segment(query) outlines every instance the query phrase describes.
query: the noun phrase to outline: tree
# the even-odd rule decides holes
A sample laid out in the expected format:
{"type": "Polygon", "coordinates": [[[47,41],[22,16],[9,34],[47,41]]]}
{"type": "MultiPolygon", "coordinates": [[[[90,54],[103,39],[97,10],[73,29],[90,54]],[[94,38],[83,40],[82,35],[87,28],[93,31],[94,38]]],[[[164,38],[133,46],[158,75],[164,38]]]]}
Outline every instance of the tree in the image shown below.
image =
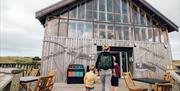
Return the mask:
{"type": "Polygon", "coordinates": [[[40,57],[36,56],[31,59],[34,61],[40,61],[42,59],[40,57]]]}

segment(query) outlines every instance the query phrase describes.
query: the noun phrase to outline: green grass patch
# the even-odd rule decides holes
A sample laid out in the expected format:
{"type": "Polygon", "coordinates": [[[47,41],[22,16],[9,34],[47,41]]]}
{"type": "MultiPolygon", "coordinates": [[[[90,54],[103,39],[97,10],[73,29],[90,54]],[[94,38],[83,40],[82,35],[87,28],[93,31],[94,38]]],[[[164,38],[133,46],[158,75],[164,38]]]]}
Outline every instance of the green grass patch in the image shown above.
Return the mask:
{"type": "Polygon", "coordinates": [[[32,57],[26,57],[12,56],[0,56],[0,63],[28,63],[37,62],[33,60],[32,61],[32,57]]]}

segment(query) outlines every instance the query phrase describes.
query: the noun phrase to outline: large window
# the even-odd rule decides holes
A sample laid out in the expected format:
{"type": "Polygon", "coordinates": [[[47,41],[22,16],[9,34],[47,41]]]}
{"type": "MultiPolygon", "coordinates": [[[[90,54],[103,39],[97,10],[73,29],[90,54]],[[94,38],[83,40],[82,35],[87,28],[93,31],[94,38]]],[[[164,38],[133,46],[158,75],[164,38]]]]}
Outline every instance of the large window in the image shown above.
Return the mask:
{"type": "Polygon", "coordinates": [[[69,18],[77,18],[77,8],[76,7],[72,7],[74,8],[70,9],[69,14],[69,18]]]}
{"type": "Polygon", "coordinates": [[[69,28],[68,37],[72,37],[75,38],[73,37],[84,38],[92,38],[93,30],[93,26],[92,22],[90,22],[76,21],[70,20],[69,23],[68,30],[69,28]]]}
{"type": "Polygon", "coordinates": [[[140,7],[133,3],[131,3],[127,0],[84,0],[88,2],[84,3],[82,2],[74,6],[69,6],[69,10],[65,10],[69,12],[65,12],[61,10],[62,14],[60,17],[60,21],[57,17],[57,19],[53,19],[48,22],[48,31],[46,31],[49,35],[53,35],[69,37],[78,38],[85,38],[106,39],[125,40],[140,41],[159,42],[163,42],[165,41],[163,37],[164,35],[161,31],[159,27],[156,26],[158,23],[153,20],[155,20],[140,7]]]}

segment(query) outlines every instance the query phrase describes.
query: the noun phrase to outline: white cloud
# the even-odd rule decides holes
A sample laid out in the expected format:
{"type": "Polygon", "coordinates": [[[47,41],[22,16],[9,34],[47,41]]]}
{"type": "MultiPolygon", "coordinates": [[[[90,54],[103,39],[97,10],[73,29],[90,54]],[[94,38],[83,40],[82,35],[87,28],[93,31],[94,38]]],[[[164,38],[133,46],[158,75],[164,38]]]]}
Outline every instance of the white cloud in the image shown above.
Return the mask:
{"type": "Polygon", "coordinates": [[[26,56],[41,56],[42,50],[43,30],[44,30],[43,27],[37,19],[35,19],[35,13],[38,9],[39,10],[56,2],[60,0],[53,1],[51,0],[39,0],[35,1],[31,0],[1,0],[0,17],[0,35],[1,33],[0,40],[0,55],[7,55],[26,56]]]}
{"type": "MultiPolygon", "coordinates": [[[[53,4],[60,1],[61,0],[0,0],[0,45],[1,51],[0,55],[7,55],[28,56],[37,56],[35,55],[41,56],[42,50],[42,44],[44,28],[43,27],[37,19],[35,19],[35,12],[53,4]]],[[[180,27],[180,0],[145,0],[147,1],[164,15],[171,20],[180,27]]],[[[172,49],[173,57],[175,59],[180,59],[180,32],[174,32],[169,34],[170,36],[170,41],[172,49]]]]}

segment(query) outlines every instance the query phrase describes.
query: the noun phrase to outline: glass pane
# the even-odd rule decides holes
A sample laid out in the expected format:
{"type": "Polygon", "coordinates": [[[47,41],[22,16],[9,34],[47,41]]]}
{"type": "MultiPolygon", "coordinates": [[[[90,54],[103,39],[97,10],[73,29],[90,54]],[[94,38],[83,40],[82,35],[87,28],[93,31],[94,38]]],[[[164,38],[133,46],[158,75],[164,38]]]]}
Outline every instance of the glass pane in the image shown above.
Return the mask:
{"type": "Polygon", "coordinates": [[[118,0],[114,0],[114,13],[120,13],[120,1],[118,0]]]}
{"type": "Polygon", "coordinates": [[[122,14],[127,14],[127,8],[126,10],[127,5],[126,4],[126,0],[122,0],[122,14]]]}
{"type": "Polygon", "coordinates": [[[72,8],[69,12],[69,18],[77,18],[77,8],[75,7],[76,8],[72,8]]]}
{"type": "Polygon", "coordinates": [[[67,31],[68,33],[67,28],[67,20],[61,19],[60,22],[59,32],[59,36],[67,36],[67,31]]]}
{"type": "Polygon", "coordinates": [[[115,36],[117,40],[123,40],[123,35],[121,30],[121,26],[119,25],[115,25],[115,34],[116,32],[115,36]]]}
{"type": "Polygon", "coordinates": [[[123,15],[122,18],[123,16],[123,23],[128,23],[128,19],[127,15],[123,15]]]}
{"type": "Polygon", "coordinates": [[[140,16],[140,20],[142,25],[146,25],[145,22],[144,14],[141,10],[140,13],[141,13],[140,16]]]}
{"type": "Polygon", "coordinates": [[[97,11],[97,0],[94,0],[94,11],[97,11]]]}
{"type": "Polygon", "coordinates": [[[145,15],[147,16],[147,25],[149,26],[153,25],[150,23],[150,16],[149,15],[145,15]]]}
{"type": "Polygon", "coordinates": [[[84,30],[85,26],[84,28],[84,23],[80,21],[81,22],[77,22],[77,34],[79,38],[82,38],[82,36],[84,32],[85,28],[84,30]]]}
{"type": "Polygon", "coordinates": [[[112,32],[108,32],[108,39],[114,39],[114,33],[112,32]]]}
{"type": "Polygon", "coordinates": [[[108,25],[108,31],[113,31],[113,25],[108,25]]]}
{"type": "Polygon", "coordinates": [[[85,9],[83,8],[85,8],[84,4],[82,4],[78,6],[78,18],[80,19],[84,19],[85,15],[84,12],[85,14],[85,9]]]}
{"type": "Polygon", "coordinates": [[[129,28],[127,27],[123,27],[124,35],[124,40],[129,40],[129,28]]]}
{"type": "Polygon", "coordinates": [[[77,37],[76,30],[76,22],[72,21],[69,21],[69,23],[68,30],[69,28],[68,33],[68,37],[77,37]]]}
{"type": "Polygon", "coordinates": [[[159,28],[154,28],[154,32],[155,42],[160,42],[160,37],[159,32],[159,28]]]}
{"type": "Polygon", "coordinates": [[[68,11],[61,13],[60,17],[63,18],[68,18],[68,11]]]}
{"type": "Polygon", "coordinates": [[[85,38],[92,38],[93,26],[93,24],[88,22],[87,21],[85,28],[85,30],[82,37],[85,38]]]}
{"type": "Polygon", "coordinates": [[[100,38],[101,39],[105,39],[106,37],[105,36],[105,32],[104,31],[100,31],[99,39],[100,38]]]}
{"type": "Polygon", "coordinates": [[[99,21],[105,21],[105,13],[99,12],[99,21]]]}
{"type": "Polygon", "coordinates": [[[105,0],[99,0],[99,11],[105,11],[105,0]]]}
{"type": "Polygon", "coordinates": [[[107,0],[107,12],[112,12],[112,0],[107,0]]]}
{"type": "Polygon", "coordinates": [[[94,11],[94,20],[95,20],[99,19],[97,17],[97,12],[94,11]]]}
{"type": "Polygon", "coordinates": [[[108,13],[107,16],[108,21],[111,21],[112,23],[113,19],[112,13],[108,13]]]}
{"type": "Polygon", "coordinates": [[[101,30],[105,30],[105,25],[103,24],[99,24],[99,29],[101,30]]]}
{"type": "Polygon", "coordinates": [[[140,40],[140,32],[139,34],[140,30],[139,28],[135,28],[134,31],[135,36],[135,40],[138,41],[140,40]]]}
{"type": "Polygon", "coordinates": [[[121,16],[118,14],[113,15],[115,16],[115,17],[114,21],[117,22],[121,22],[121,16]]]}
{"type": "Polygon", "coordinates": [[[142,33],[142,41],[147,41],[147,32],[146,34],[147,30],[144,28],[141,29],[142,33]]]}
{"type": "Polygon", "coordinates": [[[93,19],[92,11],[87,11],[86,15],[86,19],[90,20],[93,19]]]}
{"type": "Polygon", "coordinates": [[[88,1],[86,4],[87,8],[86,6],[87,10],[93,11],[92,10],[92,1],[88,1]]]}
{"type": "Polygon", "coordinates": [[[138,16],[137,7],[133,5],[133,16],[134,24],[138,24],[138,18],[139,20],[138,16]]]}
{"type": "Polygon", "coordinates": [[[87,2],[86,7],[87,8],[86,13],[86,19],[90,20],[93,19],[92,7],[93,5],[92,6],[92,1],[91,0],[87,2]]]}
{"type": "Polygon", "coordinates": [[[130,31],[129,29],[129,33],[130,39],[128,40],[134,40],[133,28],[131,27],[129,27],[130,31]]]}
{"type": "Polygon", "coordinates": [[[150,28],[148,30],[148,38],[149,42],[153,42],[153,30],[154,29],[150,28]]]}
{"type": "Polygon", "coordinates": [[[97,39],[99,34],[98,29],[98,24],[96,23],[95,22],[94,27],[93,37],[97,39]]]}

